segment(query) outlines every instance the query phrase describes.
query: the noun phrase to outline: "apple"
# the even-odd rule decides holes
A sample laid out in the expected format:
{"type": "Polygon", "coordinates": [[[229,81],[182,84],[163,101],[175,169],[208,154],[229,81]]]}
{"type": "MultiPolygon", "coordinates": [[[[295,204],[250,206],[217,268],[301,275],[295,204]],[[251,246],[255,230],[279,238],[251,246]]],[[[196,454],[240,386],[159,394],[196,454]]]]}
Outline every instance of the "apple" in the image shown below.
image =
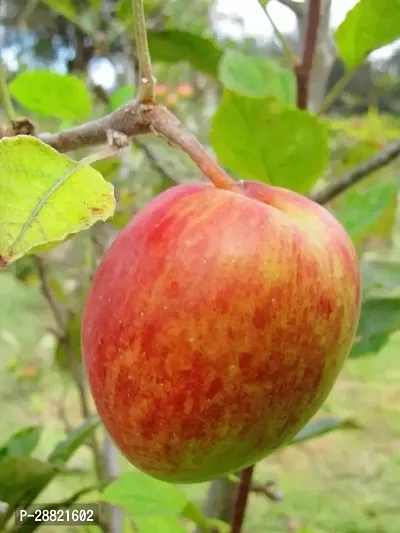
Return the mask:
{"type": "Polygon", "coordinates": [[[185,98],[189,98],[193,96],[195,92],[193,87],[190,83],[186,82],[183,82],[178,85],[177,90],[177,94],[182,97],[185,98]]]}
{"type": "Polygon", "coordinates": [[[155,87],[155,95],[159,97],[163,97],[167,95],[168,91],[168,87],[164,84],[158,83],[155,87]]]}
{"type": "Polygon", "coordinates": [[[169,92],[166,98],[166,102],[169,108],[175,108],[178,102],[178,94],[175,92],[169,92]]]}
{"type": "Polygon", "coordinates": [[[106,428],[118,447],[134,466],[159,479],[179,483],[203,482],[253,464],[288,442],[317,411],[331,390],[353,341],[360,314],[360,277],[358,261],[351,240],[337,220],[321,206],[291,191],[254,182],[243,182],[230,191],[204,184],[181,185],[168,190],[149,202],[122,231],[106,253],[95,275],[85,308],[82,329],[83,357],[95,403],[106,428]]]}

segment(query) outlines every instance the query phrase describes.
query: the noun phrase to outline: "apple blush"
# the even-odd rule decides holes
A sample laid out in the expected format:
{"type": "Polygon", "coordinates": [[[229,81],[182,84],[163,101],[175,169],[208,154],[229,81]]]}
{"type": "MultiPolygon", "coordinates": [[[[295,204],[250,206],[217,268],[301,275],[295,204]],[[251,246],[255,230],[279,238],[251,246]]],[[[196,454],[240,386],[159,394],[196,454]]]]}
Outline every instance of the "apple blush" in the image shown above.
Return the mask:
{"type": "Polygon", "coordinates": [[[337,220],[326,210],[312,201],[291,191],[248,181],[229,191],[206,184],[176,186],[157,196],[144,207],[121,232],[106,253],[95,275],[85,306],[82,328],[83,358],[96,407],[108,432],[127,459],[137,468],[158,479],[179,483],[203,482],[244,468],[257,462],[292,439],[320,407],[331,390],[353,342],[360,315],[360,275],[357,257],[351,240],[337,220]]]}

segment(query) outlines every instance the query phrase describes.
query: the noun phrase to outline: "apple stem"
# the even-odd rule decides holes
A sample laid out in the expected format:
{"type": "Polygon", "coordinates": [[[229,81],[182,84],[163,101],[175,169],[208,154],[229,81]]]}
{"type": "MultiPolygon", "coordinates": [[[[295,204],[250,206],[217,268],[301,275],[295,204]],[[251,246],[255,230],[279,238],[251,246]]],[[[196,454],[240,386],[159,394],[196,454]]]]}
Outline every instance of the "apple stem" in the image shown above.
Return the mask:
{"type": "Polygon", "coordinates": [[[235,189],[239,186],[238,182],[233,179],[217,164],[198,140],[166,107],[158,105],[150,111],[149,119],[151,126],[151,130],[154,134],[162,136],[171,146],[180,148],[187,154],[214,186],[222,189],[229,190],[235,189]]]}
{"type": "Polygon", "coordinates": [[[242,528],[245,516],[249,493],[250,493],[254,468],[254,465],[241,471],[239,484],[235,501],[231,526],[231,533],[241,533],[242,528]]]}

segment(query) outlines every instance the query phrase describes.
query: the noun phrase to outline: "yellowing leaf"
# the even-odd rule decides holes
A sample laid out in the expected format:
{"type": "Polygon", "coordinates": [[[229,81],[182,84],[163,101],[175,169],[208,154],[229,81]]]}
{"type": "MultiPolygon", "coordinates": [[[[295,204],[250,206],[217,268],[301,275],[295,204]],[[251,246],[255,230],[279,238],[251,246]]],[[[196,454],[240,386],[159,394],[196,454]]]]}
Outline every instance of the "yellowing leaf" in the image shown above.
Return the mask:
{"type": "Polygon", "coordinates": [[[86,229],[99,220],[105,220],[113,214],[115,207],[115,202],[112,185],[104,180],[100,174],[89,166],[74,170],[78,163],[58,152],[35,138],[27,136],[12,137],[0,140],[0,266],[5,266],[27,253],[35,247],[47,243],[60,241],[69,235],[86,229]]]}
{"type": "Polygon", "coordinates": [[[370,52],[374,50],[390,43],[400,37],[400,0],[360,0],[351,11],[350,10],[345,19],[336,31],[335,36],[340,55],[349,69],[353,68],[362,63],[370,52]]]}
{"type": "Polygon", "coordinates": [[[35,71],[25,71],[15,77],[11,82],[9,86],[12,96],[22,105],[30,111],[38,113],[45,116],[51,116],[68,120],[83,120],[89,118],[92,112],[92,105],[90,97],[83,81],[72,75],[64,75],[48,71],[37,70],[35,71]]]}

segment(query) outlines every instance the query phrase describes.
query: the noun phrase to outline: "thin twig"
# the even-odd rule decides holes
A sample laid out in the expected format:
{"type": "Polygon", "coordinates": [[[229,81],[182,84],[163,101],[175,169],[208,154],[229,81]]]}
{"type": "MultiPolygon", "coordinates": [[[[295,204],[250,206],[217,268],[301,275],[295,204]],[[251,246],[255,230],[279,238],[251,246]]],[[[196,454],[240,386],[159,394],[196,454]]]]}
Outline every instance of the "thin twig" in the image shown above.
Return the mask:
{"type": "MultiPolygon", "coordinates": [[[[34,255],[34,259],[38,274],[41,292],[47,301],[62,335],[58,340],[63,343],[73,379],[78,390],[80,403],[81,415],[85,419],[92,415],[91,411],[88,394],[83,372],[73,348],[70,336],[67,327],[68,321],[71,317],[68,309],[64,309],[63,304],[54,296],[47,270],[43,261],[40,257],[34,255]]],[[[93,435],[88,443],[92,449],[95,469],[99,481],[102,482],[103,478],[103,462],[101,452],[96,439],[93,435]]]]}
{"type": "Polygon", "coordinates": [[[316,48],[321,11],[321,0],[309,0],[309,4],[308,11],[305,38],[303,57],[301,64],[295,68],[295,72],[297,80],[297,105],[299,109],[307,109],[308,104],[309,87],[314,55],[316,48]]]}
{"type": "Polygon", "coordinates": [[[5,113],[7,119],[11,124],[15,118],[15,113],[12,101],[10,95],[6,79],[5,69],[4,66],[3,61],[0,54],[0,100],[3,105],[5,113]]]}
{"type": "Polygon", "coordinates": [[[231,527],[231,533],[241,533],[242,527],[244,521],[248,498],[251,488],[254,466],[251,466],[241,471],[239,484],[238,486],[231,527]]]}
{"type": "Polygon", "coordinates": [[[400,139],[388,144],[373,156],[367,159],[351,170],[338,177],[321,189],[311,193],[310,198],[321,204],[325,204],[373,172],[381,168],[400,156],[400,139]]]}
{"type": "Polygon", "coordinates": [[[293,52],[288,42],[275,23],[268,11],[268,7],[264,11],[273,29],[278,40],[282,47],[285,56],[289,63],[293,68],[297,67],[299,63],[299,59],[293,52]]]}
{"type": "Polygon", "coordinates": [[[132,5],[135,21],[135,29],[137,53],[139,64],[139,81],[138,98],[139,102],[154,102],[155,96],[155,89],[156,81],[153,75],[151,60],[148,44],[143,0],[132,0],[132,5]]]}
{"type": "Polygon", "coordinates": [[[320,204],[325,204],[364,178],[383,167],[395,159],[400,156],[400,138],[398,140],[391,142],[374,155],[361,163],[351,170],[343,174],[326,185],[321,189],[311,193],[310,198],[320,204]]]}
{"type": "MultiPolygon", "coordinates": [[[[115,445],[106,431],[105,433],[102,452],[103,464],[103,479],[106,483],[112,481],[118,478],[120,470],[118,453],[115,445]]],[[[107,533],[122,533],[124,529],[124,512],[122,508],[105,503],[100,506],[100,515],[107,528],[107,533]]],[[[105,252],[106,247],[97,240],[96,240],[97,247],[96,253],[93,249],[93,262],[91,271],[89,275],[92,280],[97,263],[95,259],[96,255],[103,257],[105,252]]]]}
{"type": "Polygon", "coordinates": [[[63,381],[63,393],[61,394],[59,399],[57,412],[60,419],[64,426],[64,432],[68,435],[74,430],[68,419],[66,409],[67,387],[67,382],[65,378],[63,381]]]}
{"type": "Polygon", "coordinates": [[[171,173],[165,167],[158,158],[157,156],[147,144],[139,140],[135,139],[134,144],[141,149],[144,153],[150,165],[164,178],[173,184],[178,185],[179,183],[171,173]]]}
{"type": "Polygon", "coordinates": [[[325,97],[320,109],[319,108],[318,114],[322,115],[328,111],[330,107],[340,95],[349,83],[358,67],[358,66],[354,67],[354,68],[347,70],[344,74],[333,86],[325,97]]]}
{"type": "Polygon", "coordinates": [[[303,16],[304,16],[304,4],[302,3],[297,2],[293,0],[278,0],[281,4],[287,7],[292,10],[295,15],[299,18],[303,16]]]}
{"type": "Polygon", "coordinates": [[[283,500],[283,494],[276,490],[276,481],[269,481],[264,484],[257,483],[253,483],[251,487],[251,492],[257,494],[261,494],[267,497],[270,501],[277,502],[283,500]]]}
{"type": "Polygon", "coordinates": [[[58,301],[54,295],[52,290],[50,281],[47,274],[44,262],[39,256],[32,256],[37,269],[41,293],[47,301],[55,319],[55,321],[61,333],[64,334],[66,328],[66,324],[69,318],[69,311],[64,308],[63,304],[58,301]]]}

